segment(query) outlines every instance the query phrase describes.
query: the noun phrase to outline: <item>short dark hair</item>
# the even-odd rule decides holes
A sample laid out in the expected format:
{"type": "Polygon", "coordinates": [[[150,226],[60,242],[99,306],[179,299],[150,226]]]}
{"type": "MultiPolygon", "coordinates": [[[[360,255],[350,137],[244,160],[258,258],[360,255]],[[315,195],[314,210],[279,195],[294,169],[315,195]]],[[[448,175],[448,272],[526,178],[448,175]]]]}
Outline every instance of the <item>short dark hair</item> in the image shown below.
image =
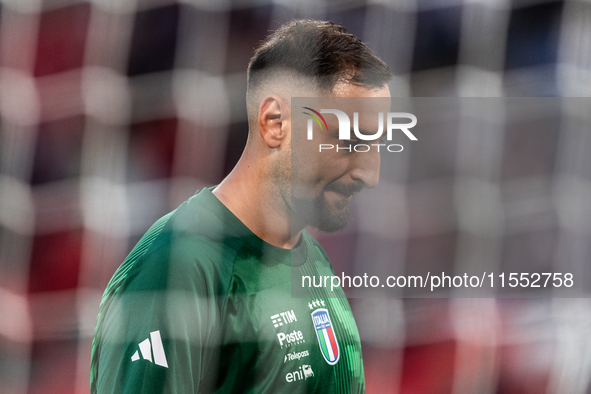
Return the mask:
{"type": "Polygon", "coordinates": [[[311,20],[294,20],[284,25],[264,40],[255,52],[249,63],[247,78],[248,83],[247,96],[253,92],[265,77],[265,70],[279,69],[290,71],[311,78],[315,86],[323,93],[331,93],[338,82],[343,81],[380,88],[388,84],[392,77],[389,67],[379,58],[355,35],[347,33],[345,28],[332,22],[311,20]]]}

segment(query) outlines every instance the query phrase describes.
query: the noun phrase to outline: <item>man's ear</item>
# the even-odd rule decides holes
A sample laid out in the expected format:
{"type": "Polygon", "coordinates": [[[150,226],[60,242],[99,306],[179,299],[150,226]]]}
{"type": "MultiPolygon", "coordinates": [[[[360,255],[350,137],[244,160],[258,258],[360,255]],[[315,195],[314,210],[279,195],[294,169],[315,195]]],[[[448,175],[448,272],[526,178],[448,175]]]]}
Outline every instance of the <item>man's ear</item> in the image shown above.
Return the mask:
{"type": "Polygon", "coordinates": [[[276,148],[280,146],[286,138],[289,138],[287,131],[286,123],[288,122],[288,112],[289,108],[283,99],[276,95],[271,95],[264,98],[261,103],[258,116],[258,129],[261,136],[269,148],[276,148]]]}

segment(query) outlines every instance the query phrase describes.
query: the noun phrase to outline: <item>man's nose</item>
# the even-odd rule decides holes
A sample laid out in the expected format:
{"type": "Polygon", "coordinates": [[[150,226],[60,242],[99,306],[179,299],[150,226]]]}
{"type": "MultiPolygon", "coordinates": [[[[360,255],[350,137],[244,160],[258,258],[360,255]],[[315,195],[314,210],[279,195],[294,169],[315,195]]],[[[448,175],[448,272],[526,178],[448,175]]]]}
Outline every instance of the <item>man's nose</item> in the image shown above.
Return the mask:
{"type": "Polygon", "coordinates": [[[381,159],[376,147],[372,146],[368,152],[359,152],[355,153],[350,174],[353,179],[361,181],[366,188],[372,188],[376,186],[379,181],[380,165],[381,159]]]}

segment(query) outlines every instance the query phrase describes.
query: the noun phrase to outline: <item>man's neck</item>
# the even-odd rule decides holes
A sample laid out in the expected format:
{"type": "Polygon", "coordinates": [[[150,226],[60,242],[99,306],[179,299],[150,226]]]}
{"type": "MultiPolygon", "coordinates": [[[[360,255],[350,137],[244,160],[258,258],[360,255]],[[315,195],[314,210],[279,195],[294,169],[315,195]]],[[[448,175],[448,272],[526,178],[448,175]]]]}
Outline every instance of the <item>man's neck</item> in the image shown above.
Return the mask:
{"type": "Polygon", "coordinates": [[[268,243],[278,247],[289,249],[297,244],[304,226],[298,226],[294,229],[290,228],[292,224],[289,208],[284,200],[277,197],[272,188],[272,180],[259,172],[257,168],[246,160],[241,159],[233,170],[213,192],[216,197],[240,220],[256,235],[268,243]]]}

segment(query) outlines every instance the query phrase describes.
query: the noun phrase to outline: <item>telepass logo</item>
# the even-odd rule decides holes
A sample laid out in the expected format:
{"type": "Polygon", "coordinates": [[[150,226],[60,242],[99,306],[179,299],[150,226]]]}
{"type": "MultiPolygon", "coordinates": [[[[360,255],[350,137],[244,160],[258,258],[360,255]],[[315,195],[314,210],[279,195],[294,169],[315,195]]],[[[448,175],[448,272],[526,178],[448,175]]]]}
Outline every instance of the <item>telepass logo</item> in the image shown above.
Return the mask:
{"type": "MultiPolygon", "coordinates": [[[[411,141],[417,141],[416,136],[409,130],[418,124],[416,116],[410,113],[402,112],[389,112],[384,116],[383,112],[378,112],[378,130],[373,134],[364,134],[359,131],[359,112],[353,112],[353,131],[357,139],[363,141],[370,141],[380,139],[384,132],[384,118],[386,118],[386,139],[391,142],[395,130],[399,130],[405,134],[411,141]],[[395,119],[401,119],[402,117],[411,121],[404,123],[395,123],[395,119]]],[[[349,117],[345,112],[335,109],[321,109],[319,112],[309,107],[301,107],[311,112],[302,112],[311,117],[307,123],[307,140],[313,140],[313,120],[320,126],[321,131],[328,130],[328,126],[326,121],[322,114],[334,114],[337,118],[339,126],[339,140],[351,140],[351,122],[349,117]]],[[[335,149],[337,151],[342,150],[360,152],[368,152],[374,145],[380,152],[380,147],[384,147],[390,152],[399,152],[403,150],[403,146],[399,144],[387,144],[382,143],[362,144],[356,143],[356,144],[343,147],[331,144],[319,144],[319,151],[335,149]]]]}

